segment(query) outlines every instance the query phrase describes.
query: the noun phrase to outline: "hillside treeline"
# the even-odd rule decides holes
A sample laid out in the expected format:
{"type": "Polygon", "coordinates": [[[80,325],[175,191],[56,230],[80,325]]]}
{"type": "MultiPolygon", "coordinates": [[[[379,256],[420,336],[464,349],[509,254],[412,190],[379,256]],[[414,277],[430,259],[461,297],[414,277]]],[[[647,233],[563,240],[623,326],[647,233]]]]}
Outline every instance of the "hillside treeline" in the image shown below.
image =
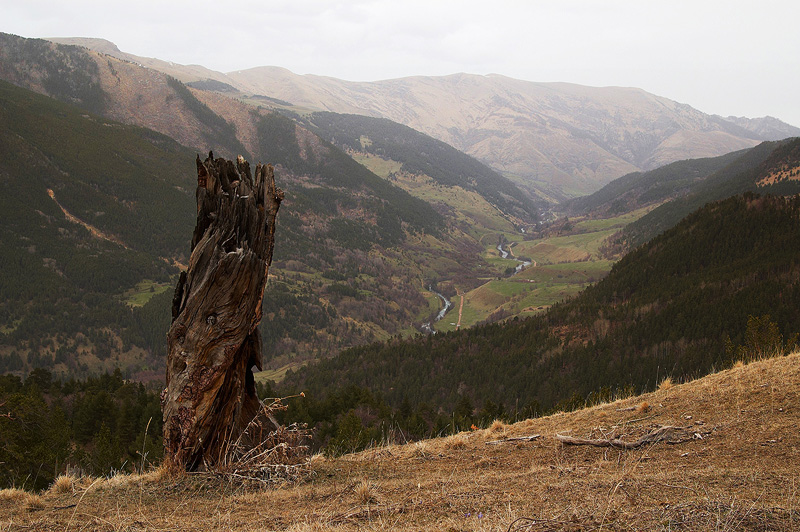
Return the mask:
{"type": "MultiPolygon", "coordinates": [[[[178,269],[172,259],[186,263],[194,214],[194,152],[157,133],[91,115],[83,110],[0,81],[0,174],[5,186],[0,202],[0,261],[5,269],[0,284],[0,372],[11,371],[21,375],[40,367],[77,378],[121,367],[125,376],[148,380],[161,375],[171,296],[156,294],[144,307],[130,308],[129,299],[140,283],[163,291],[173,284],[178,269]],[[82,223],[66,216],[62,207],[82,223]]],[[[296,124],[283,116],[267,115],[260,117],[260,157],[279,166],[280,186],[288,190],[279,218],[273,273],[282,277],[264,301],[265,331],[272,347],[266,357],[311,357],[375,339],[376,332],[387,336],[409,328],[427,305],[419,290],[418,270],[393,259],[385,247],[401,244],[408,233],[438,233],[444,220],[428,205],[378,177],[329,144],[306,133],[315,150],[300,149],[296,124]],[[346,283],[350,292],[328,297],[338,286],[346,283]]],[[[201,117],[225,134],[225,122],[193,98],[179,82],[170,83],[201,117]]]]}
{"type": "Polygon", "coordinates": [[[304,390],[314,397],[326,397],[350,385],[368,389],[396,408],[406,398],[414,405],[426,403],[449,413],[465,399],[475,406],[490,401],[520,408],[529,404],[545,410],[574,396],[585,397],[598,390],[650,389],[667,376],[677,380],[701,375],[730,364],[735,356],[725,345],[742,344],[749,316],[770,315],[785,338],[800,330],[800,200],[746,194],[704,207],[667,232],[642,246],[616,264],[607,278],[544,315],[404,341],[399,339],[346,350],[336,357],[287,375],[283,386],[287,391],[304,390]]]}
{"type": "Polygon", "coordinates": [[[159,462],[163,454],[161,411],[157,392],[146,390],[143,384],[125,381],[119,371],[83,380],[56,381],[46,369],[34,369],[24,381],[13,375],[0,375],[0,489],[13,486],[31,489],[43,489],[50,485],[54,479],[68,469],[79,474],[106,475],[119,470],[132,471],[159,462]]]}
{"type": "Polygon", "coordinates": [[[402,163],[401,171],[411,174],[429,176],[440,185],[474,190],[503,212],[517,216],[529,224],[539,218],[538,207],[512,182],[486,165],[443,142],[405,126],[386,119],[347,114],[315,112],[306,120],[321,136],[346,150],[354,152],[365,152],[402,163]]]}

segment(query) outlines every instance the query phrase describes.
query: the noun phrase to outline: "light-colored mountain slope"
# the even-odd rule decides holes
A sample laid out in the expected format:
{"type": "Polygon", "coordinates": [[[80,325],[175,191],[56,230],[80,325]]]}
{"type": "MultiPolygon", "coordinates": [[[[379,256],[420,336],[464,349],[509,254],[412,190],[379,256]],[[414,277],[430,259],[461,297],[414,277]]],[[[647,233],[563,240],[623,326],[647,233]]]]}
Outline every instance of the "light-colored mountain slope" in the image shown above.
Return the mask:
{"type": "Polygon", "coordinates": [[[82,46],[106,55],[165,73],[183,82],[188,82],[200,79],[212,79],[225,81],[225,75],[207,68],[200,65],[183,65],[159,59],[139,56],[121,51],[113,42],[104,39],[96,38],[69,37],[65,38],[48,38],[49,41],[60,44],[82,46]]]}
{"type": "Polygon", "coordinates": [[[484,76],[464,74],[436,77],[415,77],[369,82],[351,82],[329,77],[295,74],[285,68],[265,66],[223,74],[195,65],[188,66],[126,54],[106,40],[73,38],[53,40],[84,46],[170,74],[183,82],[211,79],[227,83],[246,93],[263,95],[292,103],[303,108],[383,117],[417,129],[474,156],[507,175],[529,191],[552,199],[591,193],[616,178],[635,170],[649,170],[677,160],[714,156],[755,145],[760,141],[800,135],[800,129],[774,119],[725,118],[705,114],[686,105],[633,88],[613,87],[597,88],[565,83],[536,83],[495,75],[484,76]]]}
{"type": "Polygon", "coordinates": [[[571,195],[589,192],[630,171],[651,169],[676,160],[716,155],[755,145],[763,137],[718,117],[710,116],[688,106],[633,88],[610,87],[596,88],[564,83],[532,83],[497,75],[481,76],[462,74],[440,77],[415,77],[365,83],[357,83],[316,76],[298,76],[284,69],[262,67],[228,74],[234,85],[248,92],[265,94],[303,106],[341,112],[382,116],[422,131],[482,160],[524,185],[571,195]]]}

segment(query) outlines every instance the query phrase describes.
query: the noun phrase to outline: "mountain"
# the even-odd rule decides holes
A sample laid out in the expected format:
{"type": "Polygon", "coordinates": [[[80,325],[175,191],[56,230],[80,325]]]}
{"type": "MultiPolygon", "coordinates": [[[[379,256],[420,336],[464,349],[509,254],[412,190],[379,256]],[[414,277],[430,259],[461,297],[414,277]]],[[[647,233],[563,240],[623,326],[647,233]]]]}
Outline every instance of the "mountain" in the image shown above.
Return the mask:
{"type": "MultiPolygon", "coordinates": [[[[2,198],[2,231],[0,239],[4,273],[0,286],[4,295],[0,312],[0,369],[19,371],[45,366],[61,374],[84,375],[118,367],[141,378],[154,378],[163,364],[164,333],[169,321],[170,289],[180,263],[186,263],[195,210],[193,194],[195,152],[156,132],[98,117],[77,108],[0,81],[0,138],[0,171],[7,189],[2,198]]],[[[396,261],[385,264],[380,250],[401,244],[407,232],[437,233],[442,219],[430,206],[376,176],[331,146],[317,145],[317,159],[302,159],[293,122],[280,116],[265,117],[270,134],[271,159],[281,164],[280,183],[289,190],[280,217],[273,279],[264,299],[264,335],[272,345],[267,359],[294,353],[309,357],[314,351],[369,341],[386,326],[393,335],[400,324],[411,328],[418,312],[428,312],[428,303],[420,294],[416,277],[401,277],[396,261]],[[323,276],[317,282],[304,278],[313,272],[323,276]],[[323,175],[310,184],[303,174],[323,175]]]]}
{"type": "MultiPolygon", "coordinates": [[[[55,98],[61,102],[9,86],[5,90],[9,115],[2,124],[8,147],[26,145],[9,152],[6,172],[12,182],[25,183],[44,204],[31,203],[64,230],[81,226],[95,237],[93,246],[107,246],[106,263],[88,264],[84,271],[123,277],[94,294],[99,317],[87,328],[107,334],[102,361],[95,356],[99,340],[86,345],[84,365],[69,368],[81,375],[119,365],[129,372],[159,375],[163,322],[153,326],[145,339],[124,339],[120,326],[132,310],[153,318],[169,315],[170,264],[185,262],[194,208],[192,197],[195,150],[220,147],[218,153],[274,163],[279,184],[287,193],[279,217],[273,275],[264,300],[262,336],[271,347],[264,357],[273,366],[300,363],[345,347],[396,335],[409,335],[439,310],[439,299],[427,287],[456,278],[467,287],[503,272],[501,267],[484,260],[480,238],[494,231],[519,232],[517,226],[535,223],[535,209],[509,181],[461,153],[414,132],[407,131],[419,145],[437,147],[425,158],[426,172],[451,182],[426,188],[438,195],[435,201],[413,196],[387,177],[378,177],[367,166],[384,161],[377,157],[361,164],[332,144],[288,117],[214,93],[193,89],[160,72],[74,46],[0,35],[0,78],[55,98]],[[117,145],[139,146],[141,142],[112,135],[125,126],[116,119],[158,130],[135,128],[142,136],[173,144],[175,153],[131,152],[117,145]],[[166,270],[121,269],[128,251],[125,245],[166,270]],[[37,157],[54,165],[55,184],[27,178],[27,172],[43,164],[37,157]],[[74,176],[84,176],[85,186],[107,191],[107,198],[77,192],[74,176]],[[148,354],[139,361],[114,360],[134,344],[148,354]],[[150,174],[170,176],[168,191],[150,184],[150,174]],[[97,124],[91,133],[82,134],[87,124],[97,124]],[[141,209],[147,209],[149,218],[140,218],[141,209]],[[455,160],[462,170],[448,167],[455,160]]],[[[36,331],[36,324],[11,311],[2,315],[0,347],[4,368],[22,372],[54,362],[60,343],[50,339],[78,334],[78,312],[74,321],[36,331]]],[[[30,317],[39,305],[56,311],[43,282],[37,289],[37,269],[21,258],[40,237],[59,248],[61,254],[29,257],[46,265],[66,284],[74,283],[80,269],[65,273],[61,265],[82,242],[62,239],[57,232],[36,236],[23,232],[3,236],[4,252],[20,264],[3,280],[33,300],[30,317]]],[[[31,218],[22,204],[13,204],[8,209],[9,222],[31,218]]],[[[414,180],[436,183],[416,167],[414,180]]],[[[86,282],[78,287],[75,298],[88,298],[86,282]]],[[[410,152],[392,151],[400,166],[410,152]]],[[[388,139],[383,146],[394,151],[399,139],[388,139]]],[[[90,263],[97,254],[92,251],[85,259],[90,263]]]]}
{"type": "Polygon", "coordinates": [[[261,67],[226,73],[133,56],[116,51],[107,41],[63,38],[61,42],[79,43],[166,72],[187,83],[212,80],[240,90],[243,96],[260,95],[298,108],[386,118],[421,131],[479,159],[509,177],[535,197],[557,200],[592,193],[615,178],[636,171],[647,171],[678,160],[716,156],[753,146],[762,140],[775,140],[800,135],[800,129],[769,117],[754,119],[710,116],[686,105],[633,88],[612,87],[598,88],[565,83],[538,83],[518,80],[494,74],[486,76],[460,74],[438,77],[421,76],[372,82],[351,82],[323,76],[297,75],[281,67],[261,67]]]}
{"type": "Polygon", "coordinates": [[[658,204],[688,194],[700,182],[715,172],[720,171],[749,150],[734,151],[717,157],[694,159],[675,162],[647,172],[634,172],[618,178],[594,193],[564,202],[561,206],[571,216],[581,215],[602,216],[621,214],[651,205],[658,204]]]}
{"type": "MultiPolygon", "coordinates": [[[[281,187],[286,188],[286,200],[281,211],[273,272],[278,276],[265,299],[265,336],[273,347],[267,359],[289,355],[307,357],[336,346],[351,345],[413,328],[419,313],[429,313],[418,270],[399,265],[401,259],[380,257],[381,251],[402,244],[408,234],[433,238],[442,232],[445,220],[428,204],[379,177],[330,144],[285,117],[236,102],[210,99],[212,104],[225,109],[229,122],[193,95],[192,90],[164,74],[76,47],[0,34],[0,76],[70,103],[60,103],[9,86],[5,92],[10,115],[3,123],[8,147],[25,144],[8,153],[6,170],[10,180],[34,187],[47,208],[36,207],[69,227],[81,223],[109,246],[119,241],[152,259],[184,262],[195,211],[192,197],[195,150],[180,147],[180,154],[173,157],[147,151],[129,152],[120,143],[134,148],[142,143],[112,135],[122,124],[109,120],[116,117],[157,128],[194,148],[220,145],[220,152],[232,156],[239,153],[275,163],[281,187]],[[26,173],[42,165],[35,154],[54,165],[54,175],[61,177],[61,185],[28,180],[26,173]],[[174,176],[166,193],[155,185],[146,193],[162,201],[144,201],[140,196],[151,172],[174,176]],[[89,171],[88,186],[108,189],[111,199],[73,191],[72,179],[89,171]],[[108,202],[153,210],[149,219],[124,214],[110,208],[108,202]],[[86,123],[99,124],[91,134],[81,135],[86,123]],[[312,272],[328,275],[318,282],[305,277],[312,272]],[[181,192],[186,202],[163,203],[181,192]],[[140,231],[132,236],[126,227],[135,227],[140,231]],[[128,161],[130,166],[119,170],[121,161],[128,161]],[[47,188],[54,190],[54,200],[47,196],[47,188]],[[66,212],[56,210],[56,199],[66,212]],[[159,245],[166,237],[172,245],[159,245]],[[367,258],[371,249],[379,255],[367,258]]],[[[111,327],[113,337],[121,334],[117,317],[103,322],[103,305],[111,305],[142,283],[163,292],[174,269],[157,276],[140,268],[120,269],[119,263],[132,262],[124,250],[109,250],[109,264],[97,263],[73,274],[118,276],[125,271],[124,280],[104,288],[95,328],[111,327]]],[[[29,326],[13,311],[3,320],[3,355],[13,356],[16,370],[29,369],[54,358],[58,345],[43,348],[30,340],[36,326],[29,326]]],[[[36,304],[49,305],[44,284],[38,293],[34,276],[29,277],[25,260],[3,280],[25,292],[36,304]]],[[[4,252],[20,261],[37,237],[24,233],[13,237],[6,233],[4,252]]],[[[59,241],[62,255],[39,258],[73,282],[72,275],[63,271],[61,258],[79,260],[81,252],[70,253],[70,246],[82,244],[59,241]]],[[[43,342],[51,335],[81,331],[72,323],[39,333],[43,342]]],[[[115,361],[92,358],[94,344],[86,349],[95,371],[115,361]]],[[[26,219],[23,205],[8,209],[9,220],[26,219]]],[[[163,316],[169,316],[168,297],[155,297],[163,316]]],[[[138,343],[153,353],[162,346],[138,343]]],[[[112,341],[114,353],[128,349],[112,341]]],[[[151,131],[147,135],[180,144],[151,131]]],[[[163,363],[156,358],[144,364],[150,367],[163,363]]],[[[121,364],[126,370],[137,371],[138,365],[121,364]]],[[[153,332],[158,344],[164,341],[159,331],[153,332]]]]}
{"type": "MultiPolygon", "coordinates": [[[[562,83],[531,83],[495,75],[477,76],[462,74],[436,78],[417,77],[366,83],[354,83],[314,76],[297,76],[283,69],[259,68],[227,74],[231,84],[251,93],[264,94],[308,108],[385,117],[431,135],[489,164],[532,192],[542,191],[548,196],[565,197],[591,193],[618,176],[637,170],[650,170],[676,160],[713,156],[752,146],[766,137],[727,120],[704,114],[688,106],[632,88],[594,88],[562,83]]],[[[800,129],[788,127],[793,135],[800,134],[800,129]]]]}
{"type": "Polygon", "coordinates": [[[749,150],[721,158],[716,162],[729,162],[725,166],[695,182],[676,197],[659,206],[644,216],[624,228],[617,239],[627,249],[641,244],[679,223],[684,217],[705,204],[725,198],[732,195],[747,192],[753,192],[786,196],[800,193],[800,138],[781,141],[765,142],[749,150]]]}
{"type": "MultiPolygon", "coordinates": [[[[535,221],[536,208],[518,194],[518,187],[475,161],[424,135],[383,119],[322,113],[294,114],[275,98],[233,97],[226,81],[206,82],[204,90],[189,87],[166,74],[87,49],[1,35],[0,77],[82,108],[79,113],[106,125],[86,138],[101,145],[116,145],[101,132],[115,129],[115,116],[163,133],[196,150],[219,145],[221,155],[243,154],[252,159],[273,162],[287,197],[280,215],[273,278],[264,301],[263,337],[271,348],[265,357],[273,369],[292,366],[365,342],[412,335],[440,309],[436,289],[449,298],[461,293],[465,324],[540,311],[557,299],[529,301],[521,291],[540,282],[538,275],[521,276],[513,285],[502,285],[501,277],[514,275],[519,260],[497,257],[510,240],[518,252],[541,252],[536,235],[520,232],[535,221]],[[493,287],[470,300],[471,290],[491,282],[493,287]],[[511,298],[515,303],[499,313],[493,312],[511,298]]],[[[71,200],[56,187],[39,187],[37,194],[64,207],[53,214],[66,224],[79,224],[104,245],[126,245],[154,264],[179,263],[186,250],[166,247],[156,253],[145,245],[137,249],[127,241],[157,242],[165,228],[181,227],[161,221],[142,226],[140,235],[122,234],[124,227],[141,223],[132,218],[103,217],[71,200]]],[[[51,137],[40,142],[18,125],[37,122],[37,106],[50,108],[48,119],[73,116],[65,123],[52,126],[55,131],[69,131],[76,111],[58,110],[50,100],[32,104],[26,115],[7,122],[9,146],[19,138],[31,143],[27,158],[7,171],[14,178],[25,175],[19,168],[36,164],[34,153],[51,153],[69,148],[74,165],[98,169],[91,186],[114,190],[115,173],[103,173],[104,156],[114,156],[115,150],[93,151],[51,137]]],[[[132,268],[124,281],[109,283],[102,296],[124,300],[150,316],[167,315],[170,270],[153,272],[132,268]]],[[[4,315],[2,356],[17,354],[24,371],[55,358],[59,345],[52,335],[41,338],[44,345],[29,342],[35,328],[19,325],[19,317],[10,312],[4,315]]],[[[146,340],[125,340],[113,322],[99,320],[92,326],[107,333],[104,353],[120,354],[126,342],[154,353],[160,343],[157,330],[146,340]]],[[[573,276],[585,285],[607,271],[565,272],[553,267],[547,278],[573,276]]],[[[7,284],[35,290],[18,268],[7,284]]],[[[9,247],[9,255],[23,256],[25,238],[16,238],[9,247]]],[[[45,256],[40,259],[54,271],[64,273],[57,258],[45,256]]],[[[186,207],[172,207],[171,217],[186,211],[190,221],[194,210],[190,200],[186,207]]],[[[132,201],[123,188],[112,200],[123,205],[132,201]]],[[[149,164],[120,154],[120,158],[145,169],[149,164]]],[[[59,173],[66,178],[73,174],[58,162],[59,173]]],[[[185,202],[188,187],[175,183],[185,202]]],[[[118,276],[120,268],[111,266],[103,270],[118,276]]],[[[100,335],[85,354],[89,361],[100,335]]]]}
{"type": "Polygon", "coordinates": [[[389,162],[400,162],[397,171],[419,176],[426,175],[439,185],[446,187],[458,187],[478,194],[503,213],[516,219],[518,225],[528,224],[538,218],[538,210],[512,182],[473,158],[468,156],[445,143],[389,120],[362,116],[323,112],[310,114],[307,121],[319,135],[352,154],[379,157],[389,162]]]}
{"type": "Polygon", "coordinates": [[[477,406],[489,402],[536,411],[547,410],[576,396],[582,401],[591,394],[651,388],[667,375],[676,380],[700,375],[731,363],[736,353],[728,349],[726,339],[733,344],[746,344],[745,331],[749,316],[775,322],[775,332],[788,339],[800,329],[800,264],[796,258],[800,243],[800,197],[762,197],[749,193],[703,207],[666,232],[634,250],[616,263],[607,277],[570,300],[537,317],[477,327],[421,339],[374,344],[343,351],[339,356],[286,375],[282,390],[302,390],[317,398],[353,386],[369,389],[397,408],[401,403],[426,404],[450,413],[462,402],[477,406]]]}
{"type": "Polygon", "coordinates": [[[70,45],[87,48],[108,56],[143,67],[165,73],[185,83],[198,80],[223,78],[219,73],[199,65],[182,65],[160,59],[143,57],[121,51],[114,43],[105,39],[93,38],[75,37],[71,38],[51,38],[45,39],[51,42],[64,45],[70,45]]]}
{"type": "Polygon", "coordinates": [[[149,130],[104,119],[77,108],[0,81],[0,174],[5,185],[0,200],[0,255],[4,271],[0,283],[0,370],[7,372],[46,366],[65,374],[96,373],[119,365],[146,378],[157,364],[155,355],[169,321],[168,314],[152,313],[153,303],[169,304],[168,286],[178,269],[173,263],[185,260],[188,250],[185,235],[191,232],[194,199],[186,186],[184,165],[195,153],[165,136],[149,130]],[[134,308],[126,303],[135,297],[139,303],[134,308]]]}
{"type": "Polygon", "coordinates": [[[764,140],[781,140],[786,138],[798,136],[798,128],[792,126],[783,122],[776,118],[768,116],[754,119],[743,117],[736,117],[730,116],[723,119],[754,133],[764,140]]]}

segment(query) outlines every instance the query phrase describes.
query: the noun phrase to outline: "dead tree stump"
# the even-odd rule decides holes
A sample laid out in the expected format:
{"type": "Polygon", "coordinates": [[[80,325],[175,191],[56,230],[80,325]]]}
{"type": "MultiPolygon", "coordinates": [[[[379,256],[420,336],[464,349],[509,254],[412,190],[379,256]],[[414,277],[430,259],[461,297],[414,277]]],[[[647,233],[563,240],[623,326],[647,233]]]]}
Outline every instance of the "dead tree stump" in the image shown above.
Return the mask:
{"type": "Polygon", "coordinates": [[[259,164],[252,177],[249,164],[240,156],[236,163],[221,158],[215,159],[211,152],[205,161],[197,160],[197,221],[192,240],[188,270],[180,275],[173,300],[172,323],[168,335],[166,386],[161,397],[164,425],[165,457],[184,469],[193,470],[223,461],[227,450],[260,411],[260,404],[256,394],[252,366],[261,367],[261,339],[258,325],[261,319],[261,304],[274,249],[275,220],[284,193],[275,186],[273,166],[259,164]]]}

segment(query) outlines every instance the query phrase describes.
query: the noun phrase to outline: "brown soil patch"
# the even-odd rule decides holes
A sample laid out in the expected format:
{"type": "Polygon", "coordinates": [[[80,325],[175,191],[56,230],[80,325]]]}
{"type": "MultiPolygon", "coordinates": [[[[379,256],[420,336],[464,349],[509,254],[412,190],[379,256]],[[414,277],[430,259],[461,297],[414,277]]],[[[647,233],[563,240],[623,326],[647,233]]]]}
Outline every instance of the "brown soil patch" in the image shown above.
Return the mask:
{"type": "Polygon", "coordinates": [[[771,173],[758,181],[757,186],[761,187],[775,184],[785,180],[792,181],[800,180],[800,166],[792,166],[785,164],[780,168],[775,170],[771,173]]]}
{"type": "Polygon", "coordinates": [[[0,530],[374,530],[513,531],[573,530],[800,530],[800,353],[738,367],[641,396],[571,413],[524,421],[493,431],[487,430],[405,445],[386,446],[332,460],[315,459],[313,477],[298,485],[283,485],[267,490],[248,489],[214,478],[192,475],[166,481],[150,477],[124,477],[65,494],[46,493],[41,507],[25,506],[11,498],[0,501],[0,530]],[[654,443],[632,450],[564,445],[555,440],[556,433],[585,438],[619,438],[631,442],[659,426],[682,426],[698,436],[682,444],[654,443]],[[511,441],[488,446],[485,442],[540,433],[535,441],[511,441]]]}
{"type": "Polygon", "coordinates": [[[78,218],[65,209],[57,200],[52,189],[46,189],[49,196],[61,210],[68,221],[82,226],[89,231],[93,237],[114,243],[126,249],[130,249],[122,240],[115,236],[103,232],[94,226],[78,218]]]}

